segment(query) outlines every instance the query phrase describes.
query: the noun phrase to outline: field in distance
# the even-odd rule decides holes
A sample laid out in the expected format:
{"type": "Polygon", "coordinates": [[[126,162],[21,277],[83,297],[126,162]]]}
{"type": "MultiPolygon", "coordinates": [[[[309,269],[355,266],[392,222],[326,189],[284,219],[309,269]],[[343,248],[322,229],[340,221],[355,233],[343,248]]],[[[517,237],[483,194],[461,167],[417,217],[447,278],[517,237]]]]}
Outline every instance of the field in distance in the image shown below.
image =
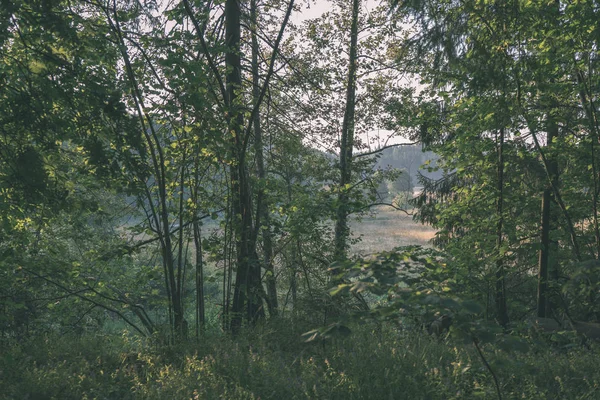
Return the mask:
{"type": "Polygon", "coordinates": [[[353,233],[353,238],[361,237],[362,240],[352,245],[351,252],[354,254],[367,255],[384,251],[388,251],[398,246],[419,245],[426,247],[432,246],[429,241],[434,237],[436,230],[428,225],[423,225],[417,222],[413,221],[412,216],[400,211],[395,210],[390,207],[378,206],[374,210],[373,216],[366,216],[360,220],[354,219],[351,223],[351,229],[353,233]]]}

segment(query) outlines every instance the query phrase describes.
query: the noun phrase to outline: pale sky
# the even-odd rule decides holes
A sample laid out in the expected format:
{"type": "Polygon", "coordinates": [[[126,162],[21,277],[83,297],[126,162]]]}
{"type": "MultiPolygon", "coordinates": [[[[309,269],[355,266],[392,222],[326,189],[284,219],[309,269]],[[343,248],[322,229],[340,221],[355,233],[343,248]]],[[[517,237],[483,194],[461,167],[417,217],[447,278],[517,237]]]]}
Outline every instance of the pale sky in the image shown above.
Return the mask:
{"type": "MultiPolygon", "coordinates": [[[[301,11],[292,13],[291,18],[291,22],[298,25],[309,19],[317,18],[335,6],[329,0],[296,0],[296,4],[301,5],[301,11]]],[[[398,136],[394,136],[391,131],[380,129],[376,129],[361,137],[365,143],[371,143],[371,151],[375,150],[379,147],[392,144],[409,142],[408,140],[398,136]],[[373,143],[370,142],[375,138],[379,138],[373,143]]],[[[368,12],[378,6],[383,2],[387,2],[387,0],[362,0],[361,3],[362,12],[368,12]]],[[[167,30],[174,26],[175,22],[169,22],[166,28],[167,30]]],[[[346,0],[349,8],[351,6],[351,0],[346,0]]]]}
{"type": "MultiPolygon", "coordinates": [[[[309,19],[317,18],[334,7],[329,0],[307,0],[307,2],[303,2],[300,13],[296,12],[292,14],[291,19],[295,24],[299,24],[309,19]],[[310,6],[306,4],[310,2],[310,6]]],[[[382,146],[410,142],[409,140],[399,136],[393,135],[392,131],[381,129],[376,129],[361,137],[366,143],[372,143],[369,141],[378,138],[378,140],[374,143],[370,145],[375,147],[369,150],[373,151],[382,146]]],[[[362,9],[368,12],[383,3],[387,3],[387,0],[362,0],[361,5],[362,9]]],[[[351,1],[347,0],[349,8],[351,5],[351,1]]]]}
{"type": "MultiPolygon", "coordinates": [[[[332,6],[330,2],[326,0],[310,0],[310,5],[308,8],[306,4],[302,5],[302,13],[294,13],[292,16],[292,20],[295,22],[300,22],[308,19],[320,17],[323,13],[329,10],[332,6]]],[[[362,0],[360,5],[364,8],[365,6],[367,10],[370,10],[381,4],[381,1],[377,0],[362,0]]],[[[348,0],[348,7],[351,7],[351,2],[348,0]]]]}

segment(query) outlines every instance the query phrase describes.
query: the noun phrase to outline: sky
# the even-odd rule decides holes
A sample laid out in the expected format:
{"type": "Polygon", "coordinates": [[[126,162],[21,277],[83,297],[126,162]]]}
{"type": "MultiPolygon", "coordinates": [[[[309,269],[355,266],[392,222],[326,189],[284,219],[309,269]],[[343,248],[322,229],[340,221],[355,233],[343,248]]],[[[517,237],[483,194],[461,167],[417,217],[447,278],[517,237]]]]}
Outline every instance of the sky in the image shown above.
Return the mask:
{"type": "MultiPolygon", "coordinates": [[[[310,0],[310,6],[303,5],[301,13],[294,13],[291,18],[296,22],[300,22],[307,19],[319,17],[320,16],[331,8],[331,2],[327,0],[310,0]]],[[[362,7],[368,10],[372,9],[382,3],[377,0],[362,0],[361,2],[362,7]]],[[[351,0],[347,0],[349,8],[351,5],[351,0]]]]}

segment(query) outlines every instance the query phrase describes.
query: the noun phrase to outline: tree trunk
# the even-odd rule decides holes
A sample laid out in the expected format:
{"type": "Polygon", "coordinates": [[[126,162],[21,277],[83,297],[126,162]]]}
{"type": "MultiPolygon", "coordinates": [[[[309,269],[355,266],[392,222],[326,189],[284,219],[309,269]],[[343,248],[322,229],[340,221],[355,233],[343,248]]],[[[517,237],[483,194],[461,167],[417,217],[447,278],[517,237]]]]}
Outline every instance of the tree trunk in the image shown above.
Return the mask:
{"type": "Polygon", "coordinates": [[[226,42],[227,50],[225,59],[227,71],[226,77],[228,122],[228,134],[232,135],[232,156],[230,171],[231,177],[233,220],[233,227],[235,234],[237,257],[237,263],[233,302],[230,315],[231,321],[230,328],[233,333],[239,332],[244,318],[252,323],[265,314],[262,306],[260,272],[253,238],[252,204],[246,161],[246,144],[242,135],[243,119],[243,111],[240,103],[242,99],[239,95],[242,86],[240,37],[241,33],[240,17],[241,13],[238,0],[226,0],[225,8],[226,42]]]}
{"type": "Polygon", "coordinates": [[[204,290],[203,258],[202,251],[201,229],[199,221],[194,221],[193,225],[196,260],[196,269],[195,267],[196,277],[195,281],[196,287],[196,337],[199,338],[202,331],[204,331],[205,323],[205,313],[204,290]]]}
{"type": "Polygon", "coordinates": [[[355,124],[355,99],[357,67],[358,27],[358,18],[360,6],[360,0],[353,0],[352,7],[352,21],[350,37],[349,66],[346,95],[346,103],[342,127],[340,150],[340,173],[339,190],[335,229],[335,260],[343,260],[347,258],[347,250],[349,233],[348,220],[349,211],[348,196],[347,190],[351,180],[351,174],[355,124]]]}
{"type": "MultiPolygon", "coordinates": [[[[558,190],[558,168],[553,149],[553,140],[557,137],[559,132],[558,124],[553,119],[552,114],[558,107],[554,98],[551,102],[551,108],[547,113],[547,130],[546,156],[547,181],[542,197],[540,250],[539,251],[537,303],[537,316],[542,318],[547,316],[550,312],[549,291],[549,273],[551,266],[557,253],[557,246],[553,244],[550,237],[550,233],[552,229],[552,204],[555,199],[554,192],[558,190]]],[[[558,17],[560,13],[560,1],[554,0],[554,6],[550,9],[558,17]]],[[[550,76],[550,82],[554,84],[555,78],[550,76]]],[[[556,49],[552,48],[552,53],[556,53],[556,49]]]]}
{"type": "MultiPolygon", "coordinates": [[[[254,120],[253,122],[255,146],[257,175],[260,181],[257,194],[257,220],[256,229],[262,231],[263,245],[263,265],[266,271],[267,301],[267,306],[271,317],[278,315],[278,305],[276,283],[273,262],[273,249],[270,218],[267,200],[265,194],[266,175],[265,170],[264,163],[262,131],[260,112],[258,109],[254,114],[254,120]]],[[[254,107],[258,107],[260,94],[258,57],[259,49],[258,40],[256,32],[258,24],[257,21],[257,0],[251,0],[251,8],[250,12],[252,31],[251,30],[252,48],[252,64],[253,86],[252,94],[254,107]]]]}
{"type": "Polygon", "coordinates": [[[170,234],[169,213],[167,205],[167,186],[164,154],[162,148],[162,143],[158,135],[152,118],[147,114],[143,96],[134,71],[121,28],[118,14],[115,3],[110,11],[106,13],[110,25],[118,41],[126,72],[131,88],[131,93],[142,131],[151,157],[154,176],[158,189],[157,208],[154,204],[155,199],[147,188],[145,192],[148,203],[151,209],[151,217],[149,223],[154,222],[159,238],[163,260],[165,282],[169,305],[168,307],[170,328],[177,337],[184,327],[184,317],[181,294],[177,289],[173,248],[170,234]]]}
{"type": "Polygon", "coordinates": [[[579,92],[580,101],[586,115],[590,129],[591,147],[590,146],[592,163],[591,164],[593,176],[592,208],[593,214],[593,224],[595,240],[595,255],[596,259],[600,259],[600,230],[598,214],[598,203],[600,192],[599,182],[600,180],[600,173],[597,166],[596,146],[599,140],[598,129],[598,122],[596,114],[596,107],[589,89],[588,88],[582,71],[576,70],[577,83],[580,87],[579,92]]]}
{"type": "Polygon", "coordinates": [[[504,184],[504,151],[503,153],[505,131],[502,127],[499,132],[498,145],[497,185],[498,196],[497,203],[497,213],[498,217],[497,228],[497,237],[496,250],[497,254],[496,269],[496,309],[499,323],[503,326],[507,325],[509,320],[508,315],[507,308],[505,284],[505,280],[504,255],[502,254],[503,232],[503,218],[504,184]]]}
{"type": "MultiPolygon", "coordinates": [[[[290,289],[292,300],[292,310],[296,312],[297,300],[297,292],[298,288],[297,277],[298,272],[299,252],[298,250],[300,245],[299,239],[296,237],[292,246],[291,247],[291,262],[289,263],[290,277],[290,289]]],[[[291,204],[293,199],[292,186],[292,179],[288,170],[288,172],[285,175],[288,202],[291,204]]],[[[297,233],[293,233],[294,235],[298,235],[297,233]]]]}
{"type": "Polygon", "coordinates": [[[551,152],[553,139],[558,136],[558,126],[554,121],[549,121],[547,132],[547,143],[546,147],[551,151],[545,153],[548,155],[547,161],[548,171],[550,178],[543,192],[541,216],[541,231],[538,267],[537,313],[537,316],[543,318],[549,315],[550,308],[549,299],[549,271],[556,268],[554,260],[557,245],[550,239],[550,233],[553,228],[553,221],[551,209],[554,201],[553,186],[558,188],[558,169],[557,164],[551,152]]]}

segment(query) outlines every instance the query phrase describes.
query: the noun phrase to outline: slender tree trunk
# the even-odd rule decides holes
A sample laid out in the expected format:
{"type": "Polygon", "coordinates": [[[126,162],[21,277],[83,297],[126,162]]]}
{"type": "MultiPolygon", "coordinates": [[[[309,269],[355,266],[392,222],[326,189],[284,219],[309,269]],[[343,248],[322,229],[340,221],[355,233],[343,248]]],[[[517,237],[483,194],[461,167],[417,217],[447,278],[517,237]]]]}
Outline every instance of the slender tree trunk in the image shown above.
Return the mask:
{"type": "MultiPolygon", "coordinates": [[[[230,321],[230,316],[231,286],[233,271],[233,241],[234,243],[233,234],[234,234],[232,226],[233,220],[232,215],[233,215],[231,190],[231,186],[227,184],[227,204],[226,208],[227,212],[224,233],[224,260],[223,273],[222,296],[222,327],[225,332],[229,329],[230,321]]],[[[227,178],[226,182],[229,182],[229,178],[227,178]]]]}
{"type": "Polygon", "coordinates": [[[541,222],[541,247],[539,251],[538,266],[537,310],[537,316],[544,318],[547,314],[548,280],[549,276],[548,271],[549,252],[550,248],[549,243],[550,221],[550,207],[552,196],[552,189],[548,188],[544,188],[542,199],[541,222]]]}
{"type": "MultiPolygon", "coordinates": [[[[201,223],[197,220],[193,220],[193,236],[195,251],[195,290],[196,288],[195,331],[197,340],[204,331],[205,325],[205,312],[204,289],[204,280],[202,243],[201,232],[201,223]]],[[[199,185],[200,181],[199,160],[199,154],[196,154],[194,165],[194,184],[192,192],[192,200],[195,207],[195,214],[198,214],[200,204],[199,199],[199,185]]]]}
{"type": "Polygon", "coordinates": [[[503,214],[504,192],[504,147],[505,131],[502,127],[499,132],[498,143],[497,187],[498,194],[497,205],[497,213],[498,217],[497,228],[497,242],[496,249],[497,253],[496,270],[496,309],[499,322],[502,326],[506,326],[509,320],[508,315],[506,298],[505,281],[504,254],[502,254],[503,234],[503,214]]]}
{"type": "Polygon", "coordinates": [[[548,174],[550,175],[550,179],[544,190],[542,199],[540,245],[538,267],[537,313],[537,317],[547,317],[550,308],[549,297],[549,271],[556,268],[554,258],[556,255],[556,244],[550,239],[550,233],[553,228],[552,207],[554,200],[553,186],[558,188],[558,167],[551,150],[553,140],[558,134],[558,126],[554,121],[549,121],[547,132],[547,147],[550,151],[545,153],[548,155],[547,162],[548,174]]]}
{"type": "Polygon", "coordinates": [[[158,188],[158,207],[154,207],[154,199],[147,189],[146,194],[152,213],[152,219],[155,223],[159,238],[161,248],[169,306],[169,320],[172,333],[178,334],[183,327],[183,312],[181,294],[177,289],[173,251],[169,227],[169,213],[167,205],[167,186],[164,154],[161,146],[162,144],[159,138],[152,118],[147,114],[143,96],[140,90],[120,25],[119,16],[116,7],[116,2],[112,8],[103,9],[110,25],[118,41],[126,72],[131,88],[131,94],[135,104],[143,135],[145,137],[151,158],[155,181],[158,188]]]}
{"type": "Polygon", "coordinates": [[[205,323],[205,312],[204,289],[204,282],[203,259],[200,222],[194,222],[194,233],[196,253],[196,336],[199,337],[200,333],[204,331],[205,323]]]}
{"type": "MultiPolygon", "coordinates": [[[[292,310],[296,310],[297,300],[297,290],[298,286],[297,279],[299,256],[298,248],[300,245],[298,238],[294,239],[295,243],[291,247],[291,261],[289,265],[290,275],[290,289],[292,300],[292,310]]],[[[285,178],[287,189],[288,202],[291,204],[293,198],[292,189],[292,179],[288,170],[285,178]]]]}
{"type": "Polygon", "coordinates": [[[187,338],[187,322],[184,317],[184,313],[183,300],[184,272],[186,257],[183,252],[184,242],[184,207],[185,201],[184,197],[185,189],[185,172],[186,170],[185,165],[186,159],[185,148],[182,160],[182,166],[180,171],[179,216],[178,256],[177,265],[176,289],[178,296],[179,306],[181,317],[176,323],[176,333],[182,338],[187,338]]]}
{"type": "MultiPolygon", "coordinates": [[[[261,120],[261,115],[258,109],[254,114],[254,120],[253,122],[255,146],[257,174],[260,182],[258,186],[257,197],[257,219],[256,228],[262,232],[263,244],[263,263],[266,273],[267,296],[266,298],[270,316],[272,317],[278,315],[278,305],[276,285],[276,281],[273,262],[273,249],[270,218],[267,200],[265,193],[266,176],[264,164],[264,155],[261,120]]],[[[252,49],[252,64],[253,86],[252,94],[254,107],[258,107],[259,98],[260,96],[258,55],[259,57],[259,45],[256,31],[258,26],[257,19],[257,0],[251,0],[250,6],[252,49]]]]}
{"type": "Polygon", "coordinates": [[[352,20],[350,38],[349,65],[346,95],[346,103],[342,127],[340,150],[340,175],[338,200],[335,229],[335,260],[343,260],[347,258],[347,250],[349,233],[348,220],[349,211],[348,196],[347,190],[351,180],[351,176],[354,136],[355,124],[355,101],[357,66],[358,26],[358,19],[360,7],[360,0],[352,0],[352,20]]]}
{"type": "MultiPolygon", "coordinates": [[[[549,273],[551,268],[556,269],[554,259],[557,253],[556,245],[553,244],[550,237],[550,233],[553,227],[552,220],[552,204],[555,200],[554,192],[558,193],[558,168],[553,149],[553,140],[558,137],[559,129],[551,114],[559,107],[553,99],[551,108],[547,113],[547,144],[546,142],[547,153],[546,166],[548,178],[542,197],[540,250],[539,253],[537,303],[537,316],[542,318],[547,316],[550,310],[549,291],[549,273]]],[[[560,0],[555,0],[552,9],[558,18],[560,12],[560,0]]],[[[554,83],[555,79],[551,77],[549,82],[554,83]]],[[[552,53],[555,53],[556,49],[552,49],[552,53]]]]}
{"type": "Polygon", "coordinates": [[[246,146],[243,136],[243,114],[239,92],[242,86],[240,37],[241,33],[240,15],[241,15],[239,0],[226,0],[225,7],[226,41],[227,49],[225,60],[227,71],[226,79],[227,93],[228,133],[232,135],[232,141],[233,155],[230,168],[232,193],[233,225],[236,242],[237,262],[233,302],[230,315],[231,321],[230,328],[233,333],[239,332],[244,318],[252,323],[265,314],[262,305],[260,273],[253,237],[252,202],[246,160],[246,146]]]}
{"type": "Polygon", "coordinates": [[[591,152],[593,180],[592,204],[594,233],[595,237],[595,255],[596,259],[600,259],[600,230],[598,212],[598,203],[600,191],[599,183],[600,179],[600,172],[597,167],[596,156],[597,149],[596,148],[599,139],[598,130],[598,123],[596,113],[596,105],[594,104],[593,97],[588,89],[584,75],[581,71],[576,70],[577,83],[580,87],[579,94],[581,104],[586,114],[590,128],[591,138],[591,152]]]}

